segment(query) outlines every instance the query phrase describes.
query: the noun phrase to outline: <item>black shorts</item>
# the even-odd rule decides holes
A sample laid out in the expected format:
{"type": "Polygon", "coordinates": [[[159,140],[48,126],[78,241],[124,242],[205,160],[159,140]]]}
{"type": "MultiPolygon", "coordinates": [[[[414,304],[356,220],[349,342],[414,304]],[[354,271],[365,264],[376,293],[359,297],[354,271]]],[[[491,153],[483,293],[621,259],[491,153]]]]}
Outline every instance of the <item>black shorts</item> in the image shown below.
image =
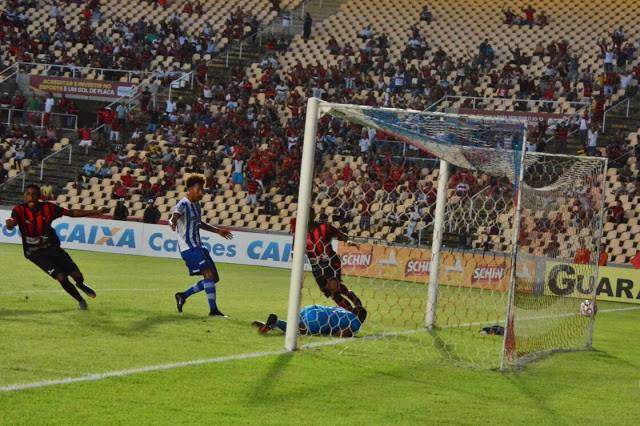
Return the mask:
{"type": "Polygon", "coordinates": [[[40,250],[30,255],[28,258],[31,261],[53,278],[56,280],[59,274],[69,275],[73,272],[80,270],[69,255],[61,247],[52,247],[40,250]]]}
{"type": "Polygon", "coordinates": [[[341,264],[339,256],[334,256],[329,261],[319,262],[312,265],[312,272],[317,283],[320,289],[325,295],[326,297],[330,297],[331,293],[327,285],[330,280],[334,279],[341,283],[341,264]]]}

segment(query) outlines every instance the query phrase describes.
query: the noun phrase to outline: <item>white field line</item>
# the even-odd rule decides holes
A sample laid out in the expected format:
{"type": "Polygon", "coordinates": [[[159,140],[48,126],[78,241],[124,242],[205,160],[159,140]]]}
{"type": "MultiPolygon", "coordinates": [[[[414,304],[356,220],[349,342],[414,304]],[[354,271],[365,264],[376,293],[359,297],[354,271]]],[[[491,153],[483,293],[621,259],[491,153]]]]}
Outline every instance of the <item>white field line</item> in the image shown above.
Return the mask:
{"type": "MultiPolygon", "coordinates": [[[[147,372],[180,368],[195,365],[218,363],[237,360],[258,358],[276,355],[281,355],[289,353],[286,349],[281,351],[265,352],[260,352],[245,354],[227,356],[215,358],[144,367],[83,376],[79,377],[21,384],[8,385],[0,387],[0,392],[7,392],[32,388],[39,388],[64,384],[100,380],[112,377],[120,377],[147,372]]],[[[422,329],[396,332],[390,332],[367,336],[361,338],[339,339],[334,339],[321,342],[312,343],[300,346],[300,349],[314,348],[334,345],[355,340],[370,340],[385,336],[413,334],[426,331],[422,329]]],[[[625,311],[639,310],[640,306],[635,307],[600,310],[599,313],[607,313],[625,311]]],[[[452,325],[439,328],[440,330],[461,327],[467,327],[486,324],[487,323],[473,323],[452,325]]],[[[557,317],[572,316],[576,314],[564,314],[557,317]]],[[[540,319],[539,318],[526,318],[521,320],[540,319]]]]}
{"type": "MultiPolygon", "coordinates": [[[[64,290],[14,290],[10,291],[0,291],[0,295],[25,294],[29,294],[36,293],[34,294],[47,293],[64,293],[64,290]]],[[[141,288],[113,288],[111,289],[97,289],[97,293],[104,292],[136,292],[155,291],[159,291],[161,288],[147,288],[149,289],[141,288]]]]}
{"type": "Polygon", "coordinates": [[[261,352],[246,354],[228,356],[215,358],[160,365],[151,366],[134,369],[123,370],[104,373],[88,375],[74,378],[69,378],[39,382],[11,385],[0,387],[0,392],[5,392],[33,388],[38,388],[63,384],[100,380],[112,377],[118,377],[147,372],[172,369],[195,365],[217,363],[245,359],[249,359],[277,355],[281,355],[289,352],[285,350],[271,352],[261,352]]]}

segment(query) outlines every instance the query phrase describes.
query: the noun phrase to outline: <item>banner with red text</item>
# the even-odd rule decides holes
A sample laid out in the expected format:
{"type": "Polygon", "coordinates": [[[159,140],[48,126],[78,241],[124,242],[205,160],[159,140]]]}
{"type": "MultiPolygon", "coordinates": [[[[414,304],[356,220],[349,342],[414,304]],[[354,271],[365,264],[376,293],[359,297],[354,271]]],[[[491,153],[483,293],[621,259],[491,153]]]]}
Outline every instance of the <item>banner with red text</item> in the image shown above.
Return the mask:
{"type": "MultiPolygon", "coordinates": [[[[349,246],[341,242],[339,246],[339,254],[341,259],[343,275],[366,277],[387,280],[396,280],[428,283],[431,267],[431,251],[413,248],[386,246],[363,246],[359,249],[349,246]]],[[[440,285],[458,286],[494,290],[508,291],[511,266],[509,257],[493,256],[486,256],[465,252],[443,253],[439,277],[440,285]]],[[[533,284],[535,275],[535,262],[522,261],[516,274],[518,287],[518,291],[530,293],[534,291],[533,284]]]]}
{"type": "Polygon", "coordinates": [[[84,98],[88,97],[95,98],[102,98],[112,100],[128,95],[135,96],[136,92],[136,85],[132,83],[117,82],[111,81],[83,79],[63,77],[56,77],[36,75],[32,75],[29,82],[31,92],[37,92],[60,94],[64,94],[68,97],[77,97],[84,98]]]}

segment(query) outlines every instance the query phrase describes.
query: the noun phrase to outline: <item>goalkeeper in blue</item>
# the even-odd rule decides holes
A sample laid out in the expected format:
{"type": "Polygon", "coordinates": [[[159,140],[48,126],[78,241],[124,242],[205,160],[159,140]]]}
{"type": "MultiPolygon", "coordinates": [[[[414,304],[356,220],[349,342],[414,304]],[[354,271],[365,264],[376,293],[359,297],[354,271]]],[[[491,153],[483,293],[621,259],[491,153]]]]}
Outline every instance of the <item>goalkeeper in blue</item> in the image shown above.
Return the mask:
{"type": "MultiPolygon", "coordinates": [[[[309,305],[301,310],[299,318],[298,330],[301,334],[312,335],[325,335],[341,337],[351,337],[359,331],[367,316],[367,310],[361,305],[347,309],[337,306],[309,305]]],[[[258,328],[258,334],[264,335],[273,330],[278,330],[286,331],[287,326],[287,322],[279,319],[275,314],[270,314],[266,322],[254,321],[252,325],[258,328]]]]}
{"type": "Polygon", "coordinates": [[[216,300],[216,289],[215,285],[220,279],[215,265],[208,251],[202,244],[200,233],[200,229],[215,233],[229,240],[233,238],[232,233],[221,228],[207,224],[201,220],[202,212],[199,202],[203,197],[205,180],[204,176],[200,174],[192,174],[186,180],[187,196],[180,200],[176,206],[169,223],[172,230],[177,231],[179,249],[191,276],[202,274],[203,278],[184,292],[175,293],[175,297],[178,312],[182,312],[186,300],[194,294],[204,290],[207,296],[210,309],[209,316],[227,318],[218,308],[216,300]]]}

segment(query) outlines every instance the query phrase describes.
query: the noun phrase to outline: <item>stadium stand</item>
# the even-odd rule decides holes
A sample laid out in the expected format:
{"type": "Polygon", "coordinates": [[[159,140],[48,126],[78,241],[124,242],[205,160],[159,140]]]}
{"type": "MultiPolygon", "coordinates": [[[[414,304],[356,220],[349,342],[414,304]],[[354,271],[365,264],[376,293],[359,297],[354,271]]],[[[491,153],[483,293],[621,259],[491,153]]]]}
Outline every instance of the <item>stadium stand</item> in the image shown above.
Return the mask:
{"type": "MultiPolygon", "coordinates": [[[[470,96],[484,99],[476,108],[575,114],[581,102],[592,103],[592,121],[596,124],[603,109],[628,95],[640,76],[635,45],[638,4],[606,1],[595,11],[578,2],[516,1],[511,4],[512,16],[499,5],[478,1],[422,2],[411,0],[352,0],[343,3],[339,12],[316,24],[309,40],[297,34],[283,51],[273,36],[262,61],[233,69],[230,76],[216,76],[189,99],[178,103],[176,112],[162,117],[156,130],[135,141],[117,143],[123,147],[108,158],[96,159],[97,174],[86,179],[84,189],[71,181],[56,200],[63,205],[76,208],[105,198],[112,207],[116,202],[112,195],[124,176],[131,175],[134,180],[118,192],[129,200],[136,219],[142,217],[143,200],[154,197],[165,221],[177,196],[184,192],[183,176],[193,171],[205,171],[204,162],[211,165],[211,185],[203,201],[208,220],[216,224],[274,232],[289,231],[296,204],[299,157],[305,100],[311,95],[335,102],[419,109],[435,108],[444,96],[470,96]],[[246,204],[247,187],[233,184],[234,159],[244,159],[245,184],[250,176],[265,183],[259,204],[273,203],[275,215],[246,204]],[[529,3],[541,25],[521,25],[529,3]],[[606,63],[607,52],[616,53],[611,66],[606,63]],[[633,73],[628,81],[622,78],[628,70],[633,73]]],[[[61,3],[64,27],[77,34],[57,47],[52,40],[37,47],[44,57],[22,58],[15,46],[35,44],[27,35],[42,27],[55,40],[56,25],[48,9],[28,9],[30,22],[25,32],[18,29],[1,44],[4,62],[45,60],[65,64],[69,57],[84,64],[138,70],[169,69],[178,63],[183,72],[212,56],[197,51],[199,42],[213,40],[216,52],[253,31],[249,25],[236,34],[233,29],[250,13],[264,24],[279,18],[268,1],[203,2],[203,13],[185,12],[186,1],[174,1],[158,13],[154,2],[135,0],[114,5],[87,1],[93,16],[88,19],[77,13],[77,5],[61,3]],[[145,67],[132,52],[143,53],[151,32],[163,47],[145,67]],[[72,38],[84,30],[88,33],[84,43],[72,38]],[[114,41],[109,46],[96,38],[99,33],[114,41]],[[119,44],[121,54],[102,55],[119,44]],[[155,35],[143,23],[158,30],[155,35]],[[188,38],[180,48],[180,36],[188,38]],[[111,55],[111,63],[99,59],[111,55]],[[208,31],[207,22],[216,22],[208,31]]],[[[402,162],[381,146],[396,146],[384,134],[375,134],[370,151],[362,152],[363,128],[328,119],[321,122],[321,159],[315,180],[316,208],[342,226],[351,235],[414,243],[412,232],[428,229],[432,203],[432,188],[439,174],[427,154],[414,152],[415,162],[402,162]],[[412,212],[420,208],[420,225],[412,224],[412,212]],[[370,227],[360,219],[370,213],[370,227]]],[[[623,249],[635,240],[639,226],[637,219],[638,130],[599,148],[599,153],[614,161],[608,173],[607,207],[621,202],[625,217],[606,222],[604,240],[615,263],[629,261],[623,249]]],[[[459,171],[453,174],[448,195],[461,205],[494,203],[509,194],[509,186],[483,176],[459,171]]],[[[525,212],[524,232],[546,243],[530,247],[534,255],[554,243],[534,212],[525,212]]],[[[475,228],[473,247],[508,251],[510,242],[492,235],[491,225],[475,228]]],[[[581,213],[571,205],[546,220],[562,227],[571,236],[570,222],[581,213]]],[[[507,206],[492,220],[498,229],[507,227],[512,214],[507,206]]],[[[561,256],[570,256],[571,245],[579,235],[558,242],[561,256]]],[[[6,146],[4,168],[15,174],[15,160],[8,166],[13,150],[6,146]]],[[[459,97],[447,106],[454,108],[470,107],[468,98],[459,97]]],[[[540,149],[551,132],[543,127],[536,136],[540,149]]],[[[294,10],[301,1],[280,2],[281,10],[294,10]]],[[[40,72],[45,68],[36,65],[30,72],[40,72]]],[[[142,126],[150,122],[143,113],[142,126]]]]}

